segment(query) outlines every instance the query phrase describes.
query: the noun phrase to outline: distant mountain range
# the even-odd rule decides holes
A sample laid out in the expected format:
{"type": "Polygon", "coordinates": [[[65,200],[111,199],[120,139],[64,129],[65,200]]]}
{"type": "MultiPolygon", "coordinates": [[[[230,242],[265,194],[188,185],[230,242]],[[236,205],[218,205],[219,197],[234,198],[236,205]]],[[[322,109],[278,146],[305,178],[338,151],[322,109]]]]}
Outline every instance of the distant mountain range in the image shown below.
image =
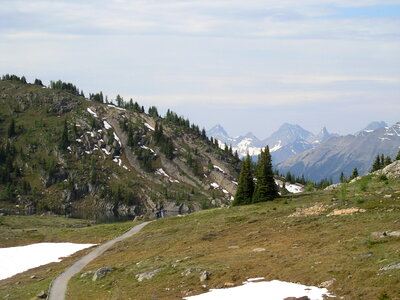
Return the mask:
{"type": "MultiPolygon", "coordinates": [[[[307,178],[316,181],[326,178],[332,178],[334,182],[338,182],[341,171],[348,177],[354,168],[358,169],[360,175],[366,174],[370,170],[373,161],[377,154],[383,154],[394,159],[400,148],[400,121],[392,126],[380,127],[374,130],[373,127],[369,126],[353,135],[350,135],[332,138],[318,146],[289,158],[283,162],[277,164],[277,168],[284,173],[288,171],[294,174],[299,175],[303,174],[307,178]]],[[[381,123],[382,126],[387,124],[381,123]]]]}
{"type": "Polygon", "coordinates": [[[243,157],[248,153],[255,158],[266,145],[270,147],[273,163],[282,173],[290,172],[298,176],[304,175],[305,177],[314,181],[318,181],[324,178],[332,178],[336,183],[342,171],[347,177],[357,167],[360,174],[366,174],[369,170],[374,159],[377,154],[382,154],[394,157],[400,149],[400,122],[390,127],[384,121],[370,123],[363,129],[351,135],[343,136],[329,133],[325,127],[316,135],[297,125],[285,123],[269,137],[263,140],[258,139],[255,135],[250,132],[243,136],[230,137],[221,125],[214,126],[206,134],[219,140],[221,145],[232,145],[233,150],[238,152],[239,156],[243,157]]]}
{"type": "Polygon", "coordinates": [[[229,136],[225,130],[221,125],[217,125],[207,131],[207,135],[220,141],[221,146],[225,144],[231,145],[234,151],[237,151],[240,157],[244,157],[248,153],[255,158],[266,145],[270,146],[270,151],[272,155],[274,165],[284,161],[289,158],[297,154],[313,148],[327,140],[338,135],[329,133],[325,127],[316,135],[304,129],[299,125],[284,123],[280,128],[269,137],[263,140],[258,139],[254,134],[250,132],[243,136],[233,137],[229,136]]]}

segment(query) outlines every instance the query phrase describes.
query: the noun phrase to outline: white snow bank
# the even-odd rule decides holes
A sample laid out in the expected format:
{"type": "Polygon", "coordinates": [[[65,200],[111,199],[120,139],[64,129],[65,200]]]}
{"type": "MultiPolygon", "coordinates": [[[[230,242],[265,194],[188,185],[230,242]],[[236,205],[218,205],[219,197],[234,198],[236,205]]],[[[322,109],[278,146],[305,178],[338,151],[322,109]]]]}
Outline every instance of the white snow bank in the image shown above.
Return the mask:
{"type": "Polygon", "coordinates": [[[303,187],[300,186],[295,184],[286,184],[285,187],[290,193],[299,193],[304,191],[303,187]]]}
{"type": "Polygon", "coordinates": [[[112,127],[108,122],[104,120],[104,122],[103,120],[104,126],[107,130],[112,128],[112,127]]]}
{"type": "Polygon", "coordinates": [[[155,131],[155,130],[152,126],[145,122],[144,125],[149,129],[153,131],[155,131]]]}
{"type": "Polygon", "coordinates": [[[244,299],[261,300],[282,300],[288,297],[298,297],[307,296],[313,300],[323,300],[324,295],[331,296],[326,288],[321,288],[276,280],[265,282],[251,282],[255,279],[244,282],[244,285],[231,288],[219,289],[212,289],[208,292],[203,294],[184,298],[184,300],[240,300],[244,299]]]}
{"type": "Polygon", "coordinates": [[[224,170],[218,166],[217,165],[213,165],[213,168],[216,169],[225,174],[224,170]]]}
{"type": "Polygon", "coordinates": [[[274,152],[280,149],[281,148],[282,148],[281,142],[283,141],[280,140],[279,139],[278,144],[274,145],[275,146],[271,148],[270,151],[270,152],[274,152]]]}
{"type": "Polygon", "coordinates": [[[106,106],[113,108],[123,111],[126,111],[126,109],[119,107],[116,106],[111,104],[109,104],[106,106]]]}
{"type": "Polygon", "coordinates": [[[155,155],[156,155],[155,151],[152,149],[148,147],[143,145],[143,146],[140,147],[147,150],[148,150],[154,154],[155,155]]]}
{"type": "Polygon", "coordinates": [[[120,146],[122,146],[120,138],[119,138],[115,132],[113,132],[114,138],[116,141],[117,139],[117,143],[118,142],[120,146]]]}
{"type": "Polygon", "coordinates": [[[214,189],[218,189],[219,187],[220,186],[216,183],[214,182],[210,184],[212,188],[213,187],[214,189]]]}
{"type": "Polygon", "coordinates": [[[170,176],[161,168],[157,169],[155,172],[155,174],[160,175],[162,175],[169,178],[170,176]]]}
{"type": "Polygon", "coordinates": [[[0,280],[14,276],[14,275],[28,270],[43,265],[53,262],[60,262],[62,257],[68,256],[80,250],[94,246],[94,244],[85,244],[63,243],[37,243],[32,245],[4,248],[0,248],[0,280]]]}
{"type": "Polygon", "coordinates": [[[87,111],[95,117],[97,118],[98,116],[94,111],[89,108],[87,108],[87,111]]]}
{"type": "Polygon", "coordinates": [[[110,155],[111,153],[109,151],[108,152],[106,148],[101,148],[102,151],[105,152],[106,155],[110,155]]]}

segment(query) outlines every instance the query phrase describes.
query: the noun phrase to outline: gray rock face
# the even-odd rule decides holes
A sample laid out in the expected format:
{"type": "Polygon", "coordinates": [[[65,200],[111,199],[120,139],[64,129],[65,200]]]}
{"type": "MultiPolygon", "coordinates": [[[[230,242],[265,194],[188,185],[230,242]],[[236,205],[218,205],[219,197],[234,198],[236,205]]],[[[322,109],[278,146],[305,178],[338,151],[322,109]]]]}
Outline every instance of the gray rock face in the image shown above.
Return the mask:
{"type": "Polygon", "coordinates": [[[380,271],[386,271],[391,270],[400,269],[400,263],[393,263],[391,264],[390,264],[381,268],[380,267],[380,271]]]}
{"type": "Polygon", "coordinates": [[[200,276],[200,278],[199,278],[201,282],[208,280],[210,276],[210,273],[207,271],[203,271],[200,276]]]}
{"type": "Polygon", "coordinates": [[[100,279],[106,276],[106,275],[114,270],[112,267],[108,266],[97,269],[93,276],[92,280],[95,281],[100,279]]]}
{"type": "Polygon", "coordinates": [[[152,278],[162,270],[163,269],[157,269],[147,272],[141,273],[136,275],[137,280],[140,282],[144,280],[145,279],[146,279],[148,280],[152,278]]]}
{"type": "Polygon", "coordinates": [[[371,233],[371,238],[376,239],[384,238],[392,236],[395,237],[400,237],[400,231],[387,231],[383,232],[375,232],[371,233]]]}

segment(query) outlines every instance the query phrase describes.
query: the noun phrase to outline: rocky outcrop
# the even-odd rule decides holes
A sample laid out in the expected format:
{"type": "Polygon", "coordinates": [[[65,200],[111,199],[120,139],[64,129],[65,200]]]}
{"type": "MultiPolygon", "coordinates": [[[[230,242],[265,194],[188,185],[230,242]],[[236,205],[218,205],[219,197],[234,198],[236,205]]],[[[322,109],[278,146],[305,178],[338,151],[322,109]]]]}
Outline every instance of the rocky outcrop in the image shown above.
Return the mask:
{"type": "Polygon", "coordinates": [[[100,279],[105,277],[105,276],[115,270],[111,267],[109,266],[105,266],[107,267],[98,268],[100,269],[96,270],[93,276],[92,281],[96,281],[100,279]]]}

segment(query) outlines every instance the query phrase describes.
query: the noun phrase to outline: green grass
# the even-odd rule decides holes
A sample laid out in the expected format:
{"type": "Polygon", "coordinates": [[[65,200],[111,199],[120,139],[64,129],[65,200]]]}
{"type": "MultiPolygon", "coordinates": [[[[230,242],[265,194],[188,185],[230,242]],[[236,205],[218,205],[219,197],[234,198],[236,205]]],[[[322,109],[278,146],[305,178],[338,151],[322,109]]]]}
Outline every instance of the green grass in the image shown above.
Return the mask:
{"type": "MultiPolygon", "coordinates": [[[[124,232],[136,224],[138,222],[126,222],[107,224],[93,224],[93,222],[86,220],[71,219],[58,216],[47,215],[41,216],[36,215],[34,216],[0,216],[0,247],[10,247],[42,242],[64,242],[87,243],[102,243],[122,234],[124,232]]],[[[83,250],[70,257],[64,259],[59,263],[53,263],[33,269],[23,273],[18,274],[11,278],[0,281],[0,299],[29,299],[36,296],[42,290],[47,291],[51,281],[75,260],[90,250],[83,250]]]]}
{"type": "Polygon", "coordinates": [[[390,238],[378,241],[370,239],[373,231],[399,230],[400,194],[394,193],[400,190],[399,180],[392,180],[388,185],[378,180],[368,178],[368,187],[365,193],[362,181],[347,185],[345,198],[336,200],[338,191],[310,193],[292,196],[272,202],[246,206],[204,211],[183,217],[165,219],[152,223],[137,235],[117,245],[105,255],[88,265],[84,271],[93,270],[103,266],[114,266],[117,270],[98,282],[92,282],[90,278],[81,278],[77,274],[70,283],[67,299],[180,299],[186,295],[198,294],[210,288],[222,287],[228,282],[238,285],[248,278],[261,276],[269,280],[276,279],[314,285],[335,278],[335,282],[329,290],[343,299],[377,299],[385,293],[393,299],[399,299],[400,270],[380,272],[381,267],[400,260],[400,238],[390,238]],[[328,209],[320,215],[289,217],[296,209],[313,206],[317,203],[323,203],[328,209]],[[182,275],[188,268],[210,271],[211,277],[204,288],[199,280],[199,271],[186,276],[182,275]],[[345,209],[352,207],[366,209],[366,212],[340,216],[326,216],[335,209],[345,209]],[[138,282],[135,277],[138,273],[160,268],[161,272],[149,280],[138,282]],[[390,191],[394,196],[388,199],[382,197],[390,191]],[[256,248],[264,248],[265,252],[252,252],[256,248]]]}

